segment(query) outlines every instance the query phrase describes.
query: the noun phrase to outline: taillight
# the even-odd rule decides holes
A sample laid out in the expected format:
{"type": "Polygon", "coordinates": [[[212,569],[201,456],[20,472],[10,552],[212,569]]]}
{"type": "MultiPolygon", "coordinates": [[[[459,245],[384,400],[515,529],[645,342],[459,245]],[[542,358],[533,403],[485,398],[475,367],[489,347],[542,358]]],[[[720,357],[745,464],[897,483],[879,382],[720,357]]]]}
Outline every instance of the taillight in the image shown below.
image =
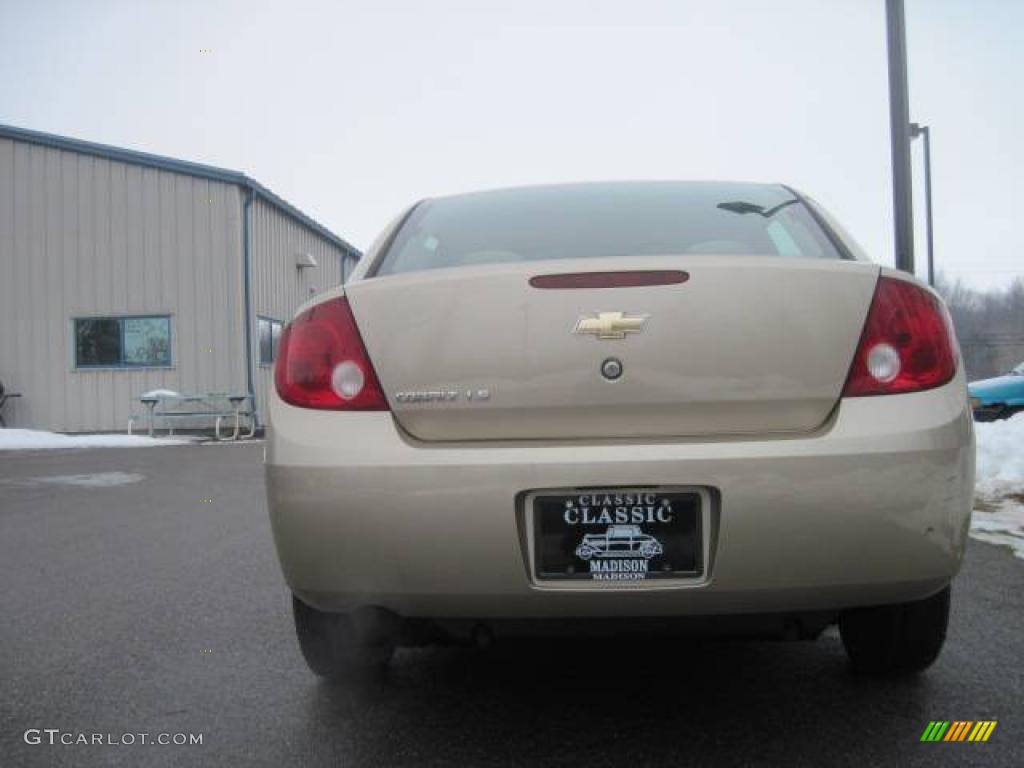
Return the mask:
{"type": "Polygon", "coordinates": [[[942,303],[926,290],[908,281],[882,276],[878,282],[864,328],[843,393],[844,397],[907,393],[939,387],[951,380],[956,372],[957,356],[954,335],[948,313],[942,303]]]}
{"type": "Polygon", "coordinates": [[[388,406],[346,298],[340,297],[312,307],[294,319],[287,327],[281,337],[275,369],[275,385],[280,398],[290,404],[307,408],[341,410],[387,410],[388,406]]]}

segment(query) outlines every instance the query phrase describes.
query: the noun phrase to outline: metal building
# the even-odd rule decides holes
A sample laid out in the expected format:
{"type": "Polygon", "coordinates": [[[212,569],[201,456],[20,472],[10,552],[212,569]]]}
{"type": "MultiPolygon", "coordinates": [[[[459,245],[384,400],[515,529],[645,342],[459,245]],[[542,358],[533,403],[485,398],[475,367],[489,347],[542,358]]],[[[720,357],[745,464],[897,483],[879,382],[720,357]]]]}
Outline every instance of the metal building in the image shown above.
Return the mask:
{"type": "Polygon", "coordinates": [[[280,327],[309,296],[343,282],[360,256],[355,248],[243,173],[13,127],[0,125],[0,383],[23,396],[9,402],[4,414],[9,426],[69,431],[124,431],[143,391],[162,388],[184,393],[227,392],[252,394],[262,424],[280,327]]]}

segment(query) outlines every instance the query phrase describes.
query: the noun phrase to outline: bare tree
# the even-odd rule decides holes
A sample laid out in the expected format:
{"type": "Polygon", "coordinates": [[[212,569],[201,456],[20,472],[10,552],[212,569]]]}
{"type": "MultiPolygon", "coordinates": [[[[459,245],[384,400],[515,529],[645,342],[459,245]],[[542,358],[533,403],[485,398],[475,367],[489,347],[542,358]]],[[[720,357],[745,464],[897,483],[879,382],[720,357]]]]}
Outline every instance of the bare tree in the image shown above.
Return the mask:
{"type": "Polygon", "coordinates": [[[1017,277],[1006,290],[998,291],[978,291],[970,288],[961,280],[952,281],[940,273],[936,281],[936,288],[947,301],[960,344],[968,377],[973,380],[995,376],[1006,372],[1024,359],[1024,278],[1017,277]]]}

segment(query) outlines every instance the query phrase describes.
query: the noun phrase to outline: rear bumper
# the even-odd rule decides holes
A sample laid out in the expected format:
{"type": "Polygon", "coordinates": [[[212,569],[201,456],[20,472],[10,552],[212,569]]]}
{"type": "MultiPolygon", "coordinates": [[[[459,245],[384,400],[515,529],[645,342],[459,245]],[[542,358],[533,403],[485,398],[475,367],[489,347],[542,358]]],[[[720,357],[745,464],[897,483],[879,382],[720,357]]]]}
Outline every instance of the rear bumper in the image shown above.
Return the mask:
{"type": "Polygon", "coordinates": [[[973,496],[975,442],[961,374],[949,386],[919,394],[843,400],[829,423],[816,435],[783,439],[588,443],[420,444],[400,432],[389,413],[332,413],[296,409],[272,398],[266,469],[270,514],[278,553],[288,585],[304,601],[323,610],[349,610],[364,605],[378,605],[409,617],[460,618],[650,617],[823,611],[922,598],[948,584],[961,565],[973,496]],[[704,576],[693,581],[665,583],[536,582],[530,568],[528,491],[559,487],[693,486],[707,491],[708,557],[704,576]]]}

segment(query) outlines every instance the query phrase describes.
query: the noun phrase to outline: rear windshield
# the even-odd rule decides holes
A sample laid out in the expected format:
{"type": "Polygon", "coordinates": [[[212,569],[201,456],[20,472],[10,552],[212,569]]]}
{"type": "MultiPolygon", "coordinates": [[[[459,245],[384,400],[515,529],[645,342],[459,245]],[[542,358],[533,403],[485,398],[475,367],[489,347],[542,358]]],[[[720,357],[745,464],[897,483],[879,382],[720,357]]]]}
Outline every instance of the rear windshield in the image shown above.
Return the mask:
{"type": "Polygon", "coordinates": [[[703,183],[656,182],[573,185],[499,190],[428,200],[417,206],[397,234],[375,274],[381,275],[468,265],[574,258],[701,254],[760,255],[834,259],[843,257],[801,200],[782,186],[703,183]]]}

